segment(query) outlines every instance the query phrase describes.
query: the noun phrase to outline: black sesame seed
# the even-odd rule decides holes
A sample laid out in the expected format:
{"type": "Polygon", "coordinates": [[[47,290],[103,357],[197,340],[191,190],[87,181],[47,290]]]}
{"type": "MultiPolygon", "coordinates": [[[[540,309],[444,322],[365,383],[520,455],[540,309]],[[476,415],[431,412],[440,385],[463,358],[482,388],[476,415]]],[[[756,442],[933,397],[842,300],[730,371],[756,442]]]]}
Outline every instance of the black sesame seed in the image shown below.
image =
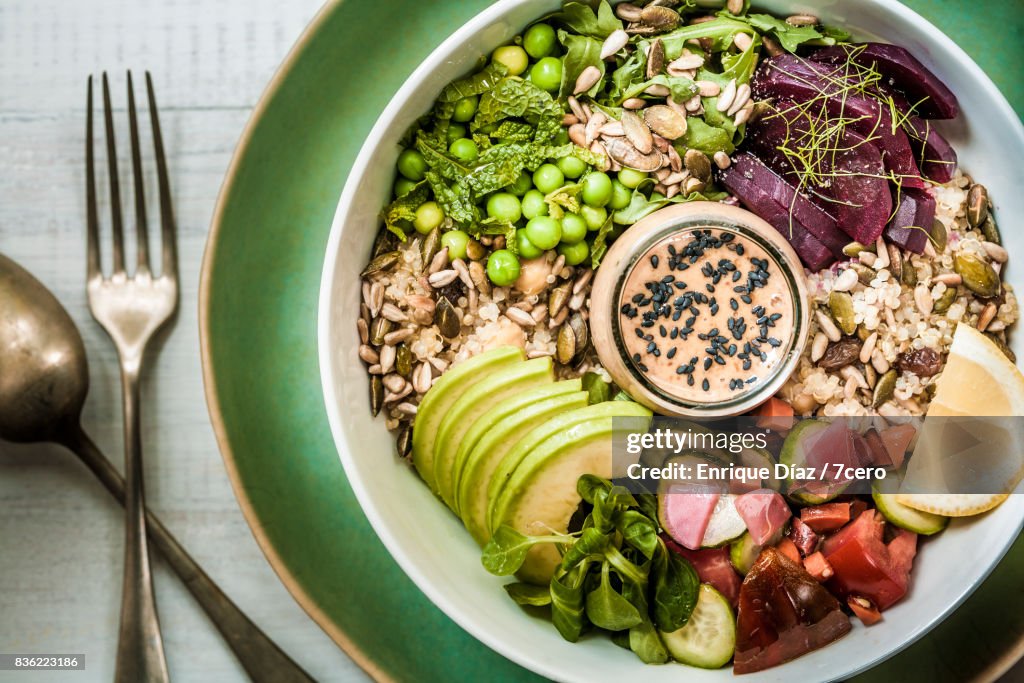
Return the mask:
{"type": "Polygon", "coordinates": [[[702,387],[705,392],[709,391],[710,387],[709,379],[705,378],[702,383],[702,387]]]}
{"type": "Polygon", "coordinates": [[[659,257],[656,255],[652,255],[650,258],[650,262],[653,268],[657,268],[659,264],[659,257]]]}

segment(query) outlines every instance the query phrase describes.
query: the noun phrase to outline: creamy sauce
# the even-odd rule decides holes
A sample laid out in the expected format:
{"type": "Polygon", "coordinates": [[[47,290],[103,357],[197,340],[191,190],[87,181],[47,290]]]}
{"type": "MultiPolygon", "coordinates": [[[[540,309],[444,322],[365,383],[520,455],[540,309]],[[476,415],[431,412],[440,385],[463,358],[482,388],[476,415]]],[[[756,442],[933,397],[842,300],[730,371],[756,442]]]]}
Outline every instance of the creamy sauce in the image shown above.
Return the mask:
{"type": "Polygon", "coordinates": [[[659,241],[636,261],[624,284],[618,310],[623,341],[628,352],[628,362],[666,394],[694,403],[718,403],[744,396],[769,379],[783,360],[793,335],[795,310],[792,292],[779,263],[756,242],[727,230],[705,229],[682,230],[659,241]]]}

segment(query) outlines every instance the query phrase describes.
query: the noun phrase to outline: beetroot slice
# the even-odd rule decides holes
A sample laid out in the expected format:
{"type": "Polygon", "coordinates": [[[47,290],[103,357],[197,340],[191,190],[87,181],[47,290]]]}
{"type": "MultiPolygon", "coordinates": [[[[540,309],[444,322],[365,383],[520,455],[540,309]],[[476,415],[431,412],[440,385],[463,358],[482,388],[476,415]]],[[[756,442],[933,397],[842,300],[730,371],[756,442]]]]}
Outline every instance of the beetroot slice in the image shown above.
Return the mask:
{"type": "Polygon", "coordinates": [[[910,116],[903,125],[911,144],[915,151],[916,158],[920,161],[920,168],[925,177],[937,183],[945,183],[952,179],[957,169],[957,154],[949,143],[928,121],[916,116],[910,116]]]}
{"type": "Polygon", "coordinates": [[[903,188],[896,199],[898,203],[893,217],[884,233],[886,239],[910,251],[920,254],[924,251],[936,212],[936,203],[933,197],[925,191],[911,188],[903,188]]]}
{"type": "Polygon", "coordinates": [[[849,632],[852,627],[849,619],[843,612],[837,599],[833,596],[802,568],[774,548],[765,548],[741,584],[738,605],[736,650],[734,657],[734,673],[740,674],[756,672],[778,665],[831,643],[849,632]]]}
{"type": "Polygon", "coordinates": [[[770,224],[789,241],[806,267],[815,271],[822,269],[837,259],[827,246],[817,239],[801,221],[800,216],[804,214],[824,213],[803,196],[796,193],[794,188],[749,153],[740,153],[735,156],[732,166],[720,174],[720,182],[739,199],[744,206],[770,224]],[[790,211],[791,205],[801,207],[799,211],[790,211]]]}
{"type": "MultiPolygon", "coordinates": [[[[833,154],[822,152],[815,157],[816,172],[824,181],[819,185],[809,186],[805,190],[812,201],[835,218],[836,224],[846,235],[863,244],[870,244],[882,233],[889,219],[892,207],[888,180],[884,176],[881,154],[875,145],[848,128],[839,140],[828,140],[825,145],[840,150],[833,154]]],[[[749,149],[770,168],[794,184],[798,183],[798,173],[793,160],[781,150],[802,146],[801,139],[811,127],[822,124],[791,103],[783,101],[777,104],[776,111],[766,114],[747,127],[749,149]]]]}
{"type": "Polygon", "coordinates": [[[752,88],[757,99],[775,98],[817,104],[804,106],[824,112],[811,112],[815,117],[824,118],[823,113],[834,119],[839,117],[848,120],[847,129],[852,130],[872,140],[880,149],[887,169],[913,183],[920,175],[911,146],[904,131],[894,127],[890,111],[870,96],[845,88],[851,81],[851,76],[844,67],[814,62],[792,55],[781,55],[764,61],[754,74],[752,88]]]}
{"type": "Polygon", "coordinates": [[[892,83],[915,107],[916,112],[926,119],[953,119],[960,113],[956,96],[941,80],[906,49],[895,45],[879,43],[863,43],[827,47],[816,51],[808,57],[814,61],[832,64],[845,64],[848,60],[865,67],[875,67],[884,78],[892,83]]]}

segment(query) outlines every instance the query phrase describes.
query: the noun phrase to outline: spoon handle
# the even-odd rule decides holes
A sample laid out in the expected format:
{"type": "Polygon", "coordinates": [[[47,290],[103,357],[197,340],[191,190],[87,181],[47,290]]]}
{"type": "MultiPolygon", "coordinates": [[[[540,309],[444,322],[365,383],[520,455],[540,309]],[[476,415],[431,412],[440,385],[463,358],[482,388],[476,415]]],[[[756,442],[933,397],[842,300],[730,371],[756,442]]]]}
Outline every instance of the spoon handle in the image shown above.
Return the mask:
{"type": "MultiPolygon", "coordinates": [[[[230,600],[178,542],[155,515],[146,509],[146,524],[151,539],[221,633],[251,679],[256,682],[313,683],[313,679],[266,635],[230,600]]],[[[65,445],[73,451],[97,477],[108,491],[123,505],[125,498],[125,486],[123,477],[83,431],[79,430],[65,445]]]]}

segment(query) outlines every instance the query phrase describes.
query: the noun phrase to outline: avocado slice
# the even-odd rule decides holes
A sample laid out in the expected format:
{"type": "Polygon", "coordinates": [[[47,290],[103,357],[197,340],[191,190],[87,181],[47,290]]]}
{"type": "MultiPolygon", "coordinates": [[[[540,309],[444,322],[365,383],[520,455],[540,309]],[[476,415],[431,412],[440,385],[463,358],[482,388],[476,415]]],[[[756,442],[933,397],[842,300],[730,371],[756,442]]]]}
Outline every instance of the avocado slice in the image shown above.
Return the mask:
{"type": "Polygon", "coordinates": [[[453,366],[444,373],[427,392],[420,403],[413,431],[412,462],[420,475],[432,491],[438,492],[434,477],[434,442],[440,423],[450,407],[468,388],[485,378],[493,371],[512,363],[524,361],[524,353],[520,348],[513,346],[502,346],[475,356],[453,366]]]}
{"type": "Polygon", "coordinates": [[[490,537],[486,522],[488,502],[488,483],[498,465],[524,434],[557,415],[587,406],[588,393],[580,390],[580,380],[570,380],[529,392],[522,395],[535,394],[547,388],[547,394],[554,394],[550,390],[558,386],[563,392],[534,402],[499,420],[482,436],[467,456],[462,478],[458,488],[458,509],[465,525],[473,537],[480,545],[484,545],[490,537]],[[571,393],[564,393],[567,387],[571,393]]]}
{"type": "Polygon", "coordinates": [[[439,425],[434,446],[434,479],[441,499],[454,510],[454,495],[453,484],[455,455],[466,433],[477,419],[517,394],[540,385],[551,384],[554,380],[552,357],[541,357],[498,369],[464,391],[450,407],[439,425]]]}
{"type": "MultiPolygon", "coordinates": [[[[629,429],[646,428],[652,413],[640,404],[616,401],[598,404],[567,413],[560,417],[585,415],[584,419],[542,441],[523,458],[501,491],[499,498],[493,506],[494,529],[505,523],[523,534],[532,535],[567,532],[570,519],[580,504],[577,486],[578,477],[587,473],[609,478],[612,471],[613,435],[616,427],[621,430],[624,425],[613,422],[615,418],[639,418],[643,423],[629,425],[629,429]]],[[[554,544],[538,544],[531,548],[517,576],[520,580],[541,585],[548,583],[562,558],[554,544]]],[[[559,417],[548,422],[559,422],[559,417]]]]}
{"type": "MultiPolygon", "coordinates": [[[[454,509],[460,516],[460,490],[469,455],[474,449],[475,445],[501,421],[508,417],[526,409],[539,401],[582,390],[582,381],[577,379],[542,385],[510,397],[479,417],[464,434],[456,452],[453,467],[452,489],[454,502],[454,509]]],[[[517,437],[526,432],[518,431],[517,437]]]]}

